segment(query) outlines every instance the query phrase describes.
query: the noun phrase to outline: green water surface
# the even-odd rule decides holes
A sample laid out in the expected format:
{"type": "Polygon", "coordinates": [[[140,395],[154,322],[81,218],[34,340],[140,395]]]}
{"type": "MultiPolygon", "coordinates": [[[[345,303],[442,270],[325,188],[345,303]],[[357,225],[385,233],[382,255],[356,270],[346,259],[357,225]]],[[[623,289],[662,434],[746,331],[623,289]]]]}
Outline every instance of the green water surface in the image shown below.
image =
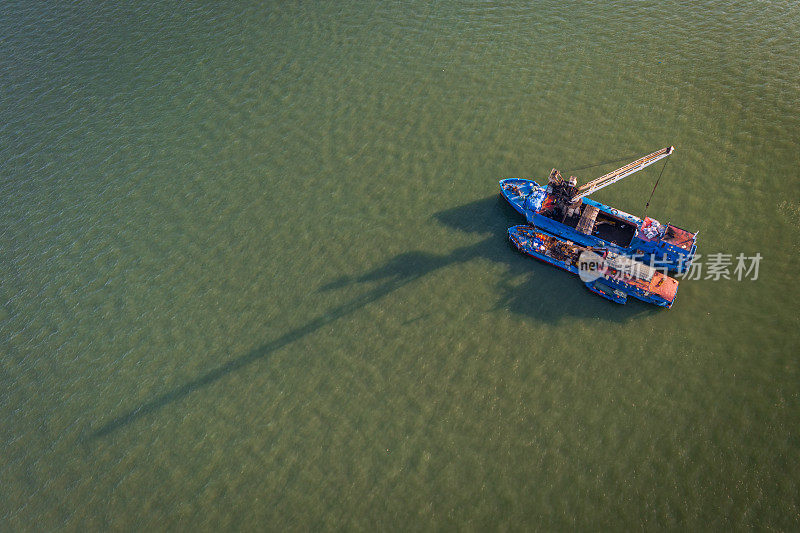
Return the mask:
{"type": "MultiPolygon", "coordinates": [[[[623,1],[469,2],[4,2],[0,14],[0,530],[438,529],[707,529],[800,527],[800,350],[797,259],[800,248],[800,8],[796,2],[623,1]],[[589,293],[576,277],[523,257],[507,245],[506,228],[522,220],[498,198],[497,180],[510,175],[544,179],[553,166],[587,180],[624,163],[592,164],[645,154],[675,144],[647,214],[699,233],[699,253],[762,254],[758,280],[682,280],[674,308],[665,311],[635,301],[620,307],[589,293]]],[[[595,199],[640,216],[660,170],[660,163],[594,195],[595,199]]]]}

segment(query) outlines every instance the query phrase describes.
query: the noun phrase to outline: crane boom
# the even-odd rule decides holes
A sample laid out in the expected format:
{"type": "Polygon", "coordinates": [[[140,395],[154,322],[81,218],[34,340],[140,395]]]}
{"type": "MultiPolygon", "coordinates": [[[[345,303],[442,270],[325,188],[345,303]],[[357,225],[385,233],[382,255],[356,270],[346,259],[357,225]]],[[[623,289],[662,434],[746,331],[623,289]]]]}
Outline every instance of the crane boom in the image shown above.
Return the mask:
{"type": "Polygon", "coordinates": [[[578,188],[576,194],[571,197],[571,202],[575,202],[586,196],[595,192],[624,178],[648,166],[669,155],[674,151],[674,147],[671,146],[652,153],[587,183],[578,188]]]}

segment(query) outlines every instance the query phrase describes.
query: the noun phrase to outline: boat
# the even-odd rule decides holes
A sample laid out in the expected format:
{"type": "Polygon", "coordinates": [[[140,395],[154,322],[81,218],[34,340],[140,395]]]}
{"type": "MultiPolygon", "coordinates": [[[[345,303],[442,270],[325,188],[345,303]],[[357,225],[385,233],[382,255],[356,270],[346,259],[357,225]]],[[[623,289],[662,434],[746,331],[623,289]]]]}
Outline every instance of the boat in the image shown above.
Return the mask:
{"type": "Polygon", "coordinates": [[[648,217],[640,218],[588,198],[587,196],[632,174],[672,154],[676,148],[670,146],[647,155],[581,186],[577,186],[577,178],[572,176],[566,181],[554,167],[545,186],[533,180],[521,178],[508,178],[500,181],[501,193],[513,208],[525,217],[529,224],[540,230],[584,246],[601,248],[655,265],[666,267],[669,271],[684,272],[689,268],[696,252],[697,232],[692,232],[669,223],[661,224],[658,220],[648,217]]]}
{"type": "Polygon", "coordinates": [[[678,281],[653,267],[607,249],[600,249],[581,245],[569,240],[545,233],[527,224],[511,227],[508,231],[509,238],[516,248],[525,254],[579,276],[589,290],[602,297],[619,304],[625,304],[629,296],[648,303],[663,307],[670,308],[675,301],[678,285],[678,281]]]}

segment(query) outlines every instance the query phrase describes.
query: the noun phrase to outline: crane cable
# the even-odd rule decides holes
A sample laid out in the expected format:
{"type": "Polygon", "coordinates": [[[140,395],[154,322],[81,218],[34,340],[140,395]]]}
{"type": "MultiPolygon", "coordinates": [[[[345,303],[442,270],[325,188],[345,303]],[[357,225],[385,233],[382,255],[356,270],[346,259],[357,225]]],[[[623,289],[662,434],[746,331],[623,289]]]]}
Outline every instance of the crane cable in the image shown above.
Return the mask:
{"type": "Polygon", "coordinates": [[[644,216],[646,217],[647,210],[649,206],[650,202],[662,176],[665,168],[668,161],[667,157],[657,180],[654,186],[650,196],[646,204],[644,212],[644,216]]]}
{"type": "Polygon", "coordinates": [[[616,163],[624,161],[629,161],[633,158],[639,154],[633,154],[628,156],[618,159],[600,162],[600,163],[589,165],[564,171],[568,173],[573,172],[584,170],[607,164],[616,163]]]}

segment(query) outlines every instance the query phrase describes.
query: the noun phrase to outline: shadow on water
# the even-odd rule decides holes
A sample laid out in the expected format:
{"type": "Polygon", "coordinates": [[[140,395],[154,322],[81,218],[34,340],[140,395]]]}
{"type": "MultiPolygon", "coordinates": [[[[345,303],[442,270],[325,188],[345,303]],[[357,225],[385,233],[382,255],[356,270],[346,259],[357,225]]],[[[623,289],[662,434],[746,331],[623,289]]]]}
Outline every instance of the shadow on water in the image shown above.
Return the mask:
{"type": "MultiPolygon", "coordinates": [[[[536,261],[519,253],[507,242],[507,227],[525,222],[501,197],[492,197],[437,213],[434,217],[443,225],[462,231],[487,236],[478,242],[441,255],[422,252],[409,252],[398,255],[377,268],[356,277],[343,277],[321,287],[318,291],[336,290],[358,284],[380,283],[364,293],[261,346],[143,403],[105,423],[90,433],[92,438],[103,437],[233,373],[316,331],[325,325],[348,315],[414,281],[441,268],[481,258],[507,265],[509,276],[499,286],[497,307],[534,320],[554,323],[563,319],[592,318],[621,322],[658,311],[637,302],[619,306],[590,294],[575,276],[536,261]]],[[[424,313],[408,323],[426,318],[424,313]]]]}
{"type": "Polygon", "coordinates": [[[630,319],[660,312],[654,307],[632,299],[624,306],[615,304],[590,293],[576,276],[535,260],[518,252],[508,240],[507,231],[510,226],[524,223],[524,219],[499,195],[437,213],[434,217],[443,225],[469,233],[488,234],[488,238],[470,247],[469,254],[506,265],[508,274],[499,285],[497,307],[540,322],[557,323],[565,319],[588,318],[600,319],[613,322],[624,322],[630,319]]]}

